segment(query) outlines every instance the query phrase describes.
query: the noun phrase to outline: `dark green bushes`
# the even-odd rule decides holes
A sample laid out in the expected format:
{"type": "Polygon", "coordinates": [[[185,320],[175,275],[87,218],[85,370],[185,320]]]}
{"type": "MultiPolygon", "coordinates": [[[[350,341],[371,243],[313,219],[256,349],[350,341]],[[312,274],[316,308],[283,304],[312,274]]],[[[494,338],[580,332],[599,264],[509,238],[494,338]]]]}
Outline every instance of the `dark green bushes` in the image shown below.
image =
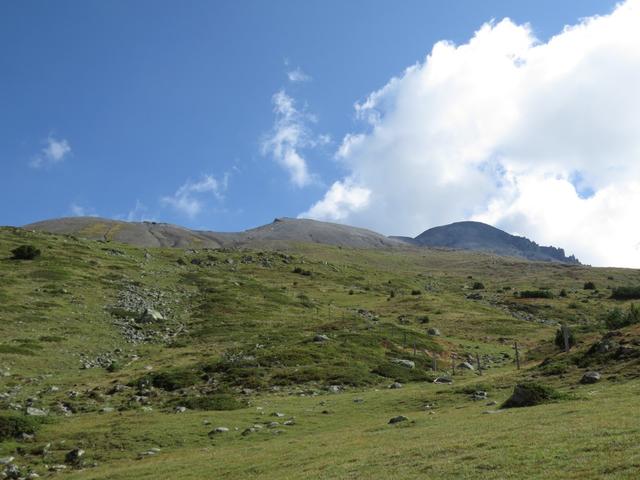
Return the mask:
{"type": "Polygon", "coordinates": [[[475,290],[484,290],[485,288],[484,284],[481,282],[477,281],[472,285],[472,289],[475,290]]]}
{"type": "Polygon", "coordinates": [[[173,391],[191,386],[197,383],[201,380],[201,375],[198,371],[183,369],[174,369],[160,372],[156,372],[148,374],[139,379],[136,383],[140,386],[150,385],[154,387],[162,389],[166,391],[173,391]]]}
{"type": "Polygon", "coordinates": [[[2,413],[4,414],[0,414],[0,441],[16,438],[20,437],[23,433],[28,434],[34,434],[41,423],[39,419],[16,414],[2,413]]]}
{"type": "Polygon", "coordinates": [[[515,408],[533,406],[545,403],[563,398],[563,395],[550,387],[533,382],[526,382],[515,386],[513,394],[505,402],[500,408],[515,408]]]}
{"type": "Polygon", "coordinates": [[[293,273],[305,276],[311,276],[312,274],[312,272],[308,270],[305,270],[300,267],[296,267],[293,269],[293,273]]]}
{"type": "Polygon", "coordinates": [[[246,403],[238,400],[230,394],[212,394],[214,395],[187,397],[189,398],[179,400],[180,405],[184,406],[192,410],[215,411],[224,411],[241,409],[247,407],[246,403]]]}
{"type": "MultiPolygon", "coordinates": [[[[562,350],[565,348],[564,334],[562,328],[559,328],[556,332],[555,336],[554,343],[558,348],[562,350]]],[[[568,330],[568,339],[569,349],[576,345],[576,339],[572,330],[568,330]]]]}
{"type": "Polygon", "coordinates": [[[32,245],[21,245],[11,251],[13,259],[20,260],[33,260],[41,255],[41,251],[32,245]]]}
{"type": "Polygon", "coordinates": [[[604,322],[606,327],[611,330],[621,328],[640,323],[640,308],[633,304],[631,304],[626,312],[617,307],[610,311],[605,317],[604,322]]]}
{"type": "Polygon", "coordinates": [[[519,293],[520,298],[543,299],[552,299],[554,294],[548,290],[526,290],[519,293]]]}
{"type": "Polygon", "coordinates": [[[640,299],[640,286],[636,287],[631,287],[627,286],[625,287],[617,287],[612,290],[611,298],[614,299],[621,300],[636,299],[640,299]]]}
{"type": "Polygon", "coordinates": [[[584,283],[583,288],[585,290],[595,290],[596,288],[596,286],[594,282],[590,281],[584,283]]]}

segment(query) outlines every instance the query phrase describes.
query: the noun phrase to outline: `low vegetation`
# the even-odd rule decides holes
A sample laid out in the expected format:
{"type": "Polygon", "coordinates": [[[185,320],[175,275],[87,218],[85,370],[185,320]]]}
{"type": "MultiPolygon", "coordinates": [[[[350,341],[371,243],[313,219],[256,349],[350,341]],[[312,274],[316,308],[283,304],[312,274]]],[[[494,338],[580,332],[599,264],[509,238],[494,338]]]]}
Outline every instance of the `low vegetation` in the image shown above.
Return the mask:
{"type": "Polygon", "coordinates": [[[639,453],[637,420],[630,414],[637,406],[640,353],[638,310],[630,300],[614,298],[618,289],[640,284],[640,271],[518,261],[474,253],[440,250],[400,251],[364,250],[305,244],[293,245],[283,251],[224,249],[152,249],[2,228],[0,240],[0,458],[13,457],[22,474],[59,475],[49,470],[64,464],[68,479],[239,478],[538,478],[543,460],[545,478],[633,478],[639,453]],[[25,244],[46,253],[31,261],[14,261],[12,251],[25,244]],[[569,353],[557,341],[560,322],[570,325],[574,336],[569,353]],[[527,388],[530,408],[512,410],[514,390],[527,388]],[[595,387],[581,381],[592,370],[597,374],[595,387]],[[72,460],[75,449],[86,451],[82,461],[72,460]],[[518,343],[520,370],[516,368],[514,342],[518,343]],[[582,288],[589,281],[600,287],[599,291],[582,288]],[[390,418],[408,418],[390,426],[390,418]]]}

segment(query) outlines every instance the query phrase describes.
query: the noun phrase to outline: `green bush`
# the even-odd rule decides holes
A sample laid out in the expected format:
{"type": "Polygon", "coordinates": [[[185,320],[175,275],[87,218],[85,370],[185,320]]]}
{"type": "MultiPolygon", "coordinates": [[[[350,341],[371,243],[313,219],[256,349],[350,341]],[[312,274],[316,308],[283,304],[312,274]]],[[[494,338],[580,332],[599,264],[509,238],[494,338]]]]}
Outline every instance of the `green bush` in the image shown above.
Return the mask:
{"type": "Polygon", "coordinates": [[[213,394],[213,395],[193,397],[179,400],[178,403],[192,410],[217,411],[235,410],[247,407],[246,403],[238,400],[231,395],[227,394],[213,394]]]}
{"type": "Polygon", "coordinates": [[[485,289],[484,283],[477,281],[472,285],[472,289],[475,290],[481,290],[485,289]]]}
{"type": "Polygon", "coordinates": [[[604,321],[607,328],[611,330],[621,328],[640,323],[640,308],[633,304],[628,307],[627,313],[618,307],[616,307],[607,314],[604,321]]]}
{"type": "Polygon", "coordinates": [[[625,287],[617,287],[612,290],[611,298],[619,300],[640,299],[640,286],[636,287],[631,287],[627,286],[625,287]]]}
{"type": "Polygon", "coordinates": [[[36,258],[41,255],[41,251],[32,245],[22,245],[12,250],[11,251],[13,259],[22,260],[32,260],[36,258]]]}
{"type": "Polygon", "coordinates": [[[421,290],[417,289],[415,289],[411,291],[411,295],[417,296],[422,294],[421,290]]]}
{"type": "Polygon", "coordinates": [[[583,288],[585,290],[595,290],[596,288],[596,286],[594,282],[590,281],[586,282],[585,281],[583,288]]]}
{"type": "Polygon", "coordinates": [[[565,298],[569,295],[568,294],[566,290],[566,289],[562,288],[559,294],[560,297],[565,298]]]}
{"type": "Polygon", "coordinates": [[[308,270],[305,270],[300,267],[296,267],[293,269],[293,273],[299,274],[305,276],[311,276],[312,274],[312,272],[308,270]]]}
{"type": "Polygon", "coordinates": [[[154,387],[162,389],[166,391],[173,391],[191,386],[197,383],[201,380],[201,375],[196,371],[184,369],[173,369],[160,372],[151,373],[144,376],[137,381],[138,386],[150,385],[154,387]]]}
{"type": "MultiPolygon", "coordinates": [[[[554,343],[559,349],[564,350],[565,346],[563,330],[561,327],[556,332],[555,336],[554,343]]],[[[576,345],[576,339],[573,331],[569,329],[568,337],[569,349],[576,345]]]]}
{"type": "Polygon", "coordinates": [[[553,298],[553,293],[547,290],[526,290],[519,293],[520,298],[530,298],[534,299],[539,298],[549,299],[553,298]]]}
{"type": "Polygon", "coordinates": [[[564,396],[550,387],[533,382],[526,382],[515,386],[513,394],[505,402],[500,408],[515,408],[533,406],[545,403],[562,398],[564,396]]]}
{"type": "Polygon", "coordinates": [[[34,434],[40,425],[40,420],[35,418],[16,414],[0,414],[0,441],[17,438],[24,433],[29,434],[34,434]]]}

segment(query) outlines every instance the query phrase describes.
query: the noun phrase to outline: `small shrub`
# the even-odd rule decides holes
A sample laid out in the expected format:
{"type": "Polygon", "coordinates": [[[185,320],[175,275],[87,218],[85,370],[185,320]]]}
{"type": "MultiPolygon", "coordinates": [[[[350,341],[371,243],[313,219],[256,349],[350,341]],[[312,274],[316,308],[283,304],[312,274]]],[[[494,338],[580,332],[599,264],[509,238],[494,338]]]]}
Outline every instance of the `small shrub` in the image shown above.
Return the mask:
{"type": "Polygon", "coordinates": [[[418,323],[422,324],[426,324],[430,322],[430,320],[429,316],[426,315],[418,317],[418,323]]]}
{"type": "Polygon", "coordinates": [[[583,288],[585,290],[595,290],[596,288],[595,283],[591,281],[587,281],[589,282],[585,282],[583,288]]]}
{"type": "Polygon", "coordinates": [[[417,289],[415,289],[411,291],[411,295],[417,296],[422,294],[421,290],[417,289]]]}
{"type": "Polygon", "coordinates": [[[161,372],[152,373],[144,376],[138,380],[137,384],[141,386],[146,384],[150,384],[154,387],[162,389],[166,391],[173,391],[191,386],[199,382],[200,376],[197,371],[181,369],[174,369],[161,372]]]}
{"type": "Polygon", "coordinates": [[[636,287],[632,287],[626,286],[628,287],[617,287],[612,290],[611,298],[614,299],[621,300],[636,299],[640,299],[640,286],[636,287]]]}
{"type": "Polygon", "coordinates": [[[543,299],[549,299],[553,298],[553,294],[547,290],[526,290],[519,293],[520,298],[543,299]]]}
{"type": "Polygon", "coordinates": [[[500,408],[518,408],[538,405],[562,398],[563,396],[558,392],[550,387],[533,382],[527,382],[515,386],[513,394],[505,402],[500,408]]]}
{"type": "MultiPolygon", "coordinates": [[[[563,330],[561,327],[556,332],[555,336],[554,343],[559,349],[564,350],[565,346],[563,330]]],[[[576,345],[576,339],[573,331],[569,329],[568,337],[569,349],[576,345]]]]}
{"type": "Polygon", "coordinates": [[[618,307],[616,307],[607,314],[605,318],[605,326],[611,330],[621,328],[640,323],[640,308],[633,304],[632,303],[626,313],[618,307]]]}
{"type": "Polygon", "coordinates": [[[16,414],[0,414],[0,441],[2,441],[17,438],[24,433],[29,434],[34,434],[40,425],[40,420],[35,418],[16,414]]]}
{"type": "Polygon", "coordinates": [[[241,409],[246,407],[246,403],[240,401],[228,394],[214,394],[208,396],[190,397],[179,401],[180,405],[184,406],[192,410],[217,411],[224,411],[241,409]]]}
{"type": "Polygon", "coordinates": [[[296,267],[293,269],[293,273],[294,273],[305,276],[311,276],[312,274],[312,272],[308,270],[305,270],[300,267],[296,267]]]}
{"type": "Polygon", "coordinates": [[[564,288],[560,291],[559,296],[565,298],[569,295],[568,294],[567,291],[564,288]]]}
{"type": "Polygon", "coordinates": [[[32,245],[21,245],[11,251],[13,259],[22,260],[33,260],[41,255],[41,251],[32,245]]]}
{"type": "Polygon", "coordinates": [[[472,289],[475,290],[481,290],[485,289],[484,283],[477,281],[472,285],[472,289]]]}

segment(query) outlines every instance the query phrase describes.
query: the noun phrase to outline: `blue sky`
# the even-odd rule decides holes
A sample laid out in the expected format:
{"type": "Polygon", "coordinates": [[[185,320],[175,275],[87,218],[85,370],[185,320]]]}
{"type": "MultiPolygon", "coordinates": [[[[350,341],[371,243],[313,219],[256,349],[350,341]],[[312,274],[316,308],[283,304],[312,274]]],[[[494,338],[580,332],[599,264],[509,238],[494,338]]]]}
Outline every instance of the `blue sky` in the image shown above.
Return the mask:
{"type": "MultiPolygon", "coordinates": [[[[447,40],[459,46],[467,43],[484,23],[510,18],[516,26],[530,25],[532,36],[542,43],[584,17],[610,14],[616,2],[601,0],[515,2],[511,1],[280,1],[25,1],[5,1],[0,4],[0,198],[3,206],[0,224],[19,225],[42,219],[82,213],[118,218],[152,219],[212,230],[240,230],[269,222],[275,217],[313,213],[316,218],[354,223],[396,234],[414,234],[444,220],[455,221],[478,214],[478,205],[472,203],[446,217],[414,215],[416,223],[380,224],[358,215],[327,214],[316,207],[338,181],[355,196],[354,183],[367,176],[336,157],[347,135],[369,131],[354,108],[411,66],[423,63],[438,41],[447,40]],[[307,170],[296,178],[288,152],[299,156],[307,170]],[[276,104],[279,92],[289,104],[276,104]]],[[[582,193],[598,191],[589,181],[589,172],[573,169],[566,177],[585,183],[576,188],[582,193]]],[[[521,224],[498,219],[494,223],[530,234],[521,224]]],[[[438,204],[415,204],[418,211],[439,210],[438,204]]]]}

